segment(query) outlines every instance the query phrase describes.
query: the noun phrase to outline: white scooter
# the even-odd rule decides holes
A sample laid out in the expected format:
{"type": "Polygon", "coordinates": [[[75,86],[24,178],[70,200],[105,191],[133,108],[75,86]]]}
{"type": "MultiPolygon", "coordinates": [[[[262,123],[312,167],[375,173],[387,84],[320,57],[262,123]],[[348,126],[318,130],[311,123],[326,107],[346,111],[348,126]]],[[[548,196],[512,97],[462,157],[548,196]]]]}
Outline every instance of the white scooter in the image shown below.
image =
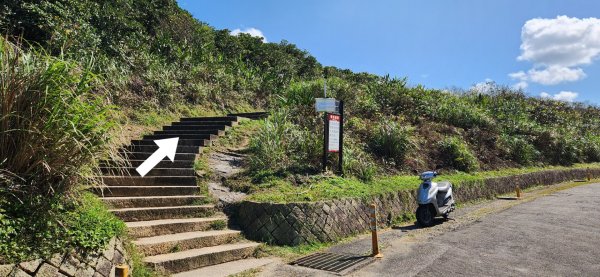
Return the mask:
{"type": "Polygon", "coordinates": [[[449,215],[449,213],[455,210],[455,201],[452,192],[452,185],[449,181],[437,182],[432,182],[432,179],[438,175],[438,173],[434,171],[428,171],[420,174],[420,179],[423,181],[419,187],[417,195],[417,201],[419,206],[416,212],[416,217],[418,222],[421,226],[428,227],[434,225],[434,218],[438,216],[442,216],[447,219],[449,215]]]}

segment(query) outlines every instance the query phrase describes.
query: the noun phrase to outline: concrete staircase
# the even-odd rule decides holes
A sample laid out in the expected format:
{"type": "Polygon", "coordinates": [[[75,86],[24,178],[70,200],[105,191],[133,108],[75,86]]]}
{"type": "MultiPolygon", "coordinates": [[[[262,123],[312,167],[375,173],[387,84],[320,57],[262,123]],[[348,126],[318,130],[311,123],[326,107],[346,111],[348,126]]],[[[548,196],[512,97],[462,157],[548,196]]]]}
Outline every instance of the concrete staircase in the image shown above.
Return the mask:
{"type": "MultiPolygon", "coordinates": [[[[239,230],[228,229],[228,219],[224,214],[217,210],[209,197],[200,194],[193,162],[201,150],[238,123],[242,114],[234,116],[217,117],[185,118],[149,135],[144,136],[142,140],[133,140],[130,145],[123,147],[122,154],[128,161],[127,168],[112,161],[101,161],[102,180],[106,186],[95,191],[110,208],[113,213],[125,221],[138,249],[146,256],[144,260],[147,264],[159,271],[168,274],[180,273],[177,276],[200,276],[209,272],[224,272],[212,267],[220,267],[229,262],[228,268],[248,269],[266,263],[260,259],[250,259],[259,244],[243,240],[239,230]],[[143,178],[134,169],[159,148],[152,140],[179,137],[179,142],[174,163],[166,158],[143,178]]],[[[252,113],[247,116],[253,118],[263,118],[265,113],[252,113]]]]}

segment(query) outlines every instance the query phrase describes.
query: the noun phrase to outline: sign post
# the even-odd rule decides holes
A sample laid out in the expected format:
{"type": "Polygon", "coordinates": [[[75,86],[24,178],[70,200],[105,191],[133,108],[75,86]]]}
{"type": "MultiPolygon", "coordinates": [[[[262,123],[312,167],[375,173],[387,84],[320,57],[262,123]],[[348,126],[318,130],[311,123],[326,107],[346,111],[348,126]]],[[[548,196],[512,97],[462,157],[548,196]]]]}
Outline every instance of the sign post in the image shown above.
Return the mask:
{"type": "Polygon", "coordinates": [[[343,175],[343,107],[343,101],[338,101],[332,98],[317,98],[315,106],[317,112],[325,112],[324,117],[324,130],[322,168],[324,173],[326,170],[328,153],[338,153],[339,157],[338,162],[338,174],[343,175]]]}

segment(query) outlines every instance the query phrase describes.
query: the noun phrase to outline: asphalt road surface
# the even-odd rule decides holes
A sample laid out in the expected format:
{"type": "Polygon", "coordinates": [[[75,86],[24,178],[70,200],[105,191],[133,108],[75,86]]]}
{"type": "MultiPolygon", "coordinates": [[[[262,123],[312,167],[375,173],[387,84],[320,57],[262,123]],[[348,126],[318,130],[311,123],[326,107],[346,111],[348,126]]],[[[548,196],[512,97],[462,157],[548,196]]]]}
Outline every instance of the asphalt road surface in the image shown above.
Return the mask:
{"type": "MultiPolygon", "coordinates": [[[[508,200],[497,200],[470,208],[459,209],[455,216],[456,220],[443,222],[433,227],[424,229],[408,226],[381,234],[384,257],[352,273],[352,276],[550,276],[600,276],[600,183],[575,187],[522,201],[508,200]]],[[[260,275],[271,276],[328,276],[327,272],[308,269],[301,267],[281,264],[267,269],[260,275]]],[[[327,251],[359,254],[367,252],[370,246],[370,237],[363,237],[350,243],[333,247],[327,251]]]]}
{"type": "Polygon", "coordinates": [[[492,214],[482,217],[474,224],[430,238],[424,242],[419,242],[416,238],[412,243],[392,242],[384,258],[354,273],[359,276],[595,276],[600,276],[600,184],[581,186],[551,194],[510,208],[496,214],[492,214]]]}

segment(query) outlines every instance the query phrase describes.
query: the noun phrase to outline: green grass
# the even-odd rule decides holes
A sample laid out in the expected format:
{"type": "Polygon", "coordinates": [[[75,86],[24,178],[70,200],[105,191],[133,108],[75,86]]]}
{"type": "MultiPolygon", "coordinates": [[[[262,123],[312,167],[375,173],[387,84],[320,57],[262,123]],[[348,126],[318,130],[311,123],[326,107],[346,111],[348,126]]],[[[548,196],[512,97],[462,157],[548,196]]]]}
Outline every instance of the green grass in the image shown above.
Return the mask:
{"type": "Polygon", "coordinates": [[[223,220],[216,220],[210,224],[210,228],[213,230],[222,230],[226,228],[227,226],[227,222],[223,220]]]}
{"type": "MultiPolygon", "coordinates": [[[[330,199],[337,199],[350,197],[355,198],[362,198],[385,193],[406,190],[411,190],[416,189],[420,182],[417,176],[413,176],[399,175],[387,177],[383,177],[370,182],[363,182],[353,178],[345,178],[334,176],[325,176],[321,175],[311,177],[311,181],[299,186],[292,185],[291,183],[284,180],[275,180],[255,186],[260,190],[249,196],[249,200],[260,202],[273,202],[278,203],[316,201],[330,199]]],[[[595,163],[591,164],[577,164],[571,167],[558,166],[538,167],[514,168],[491,171],[484,171],[473,173],[464,173],[462,172],[439,176],[437,180],[447,180],[453,183],[457,187],[466,182],[483,180],[489,178],[508,176],[550,170],[576,168],[600,168],[600,163],[595,163]]]]}

